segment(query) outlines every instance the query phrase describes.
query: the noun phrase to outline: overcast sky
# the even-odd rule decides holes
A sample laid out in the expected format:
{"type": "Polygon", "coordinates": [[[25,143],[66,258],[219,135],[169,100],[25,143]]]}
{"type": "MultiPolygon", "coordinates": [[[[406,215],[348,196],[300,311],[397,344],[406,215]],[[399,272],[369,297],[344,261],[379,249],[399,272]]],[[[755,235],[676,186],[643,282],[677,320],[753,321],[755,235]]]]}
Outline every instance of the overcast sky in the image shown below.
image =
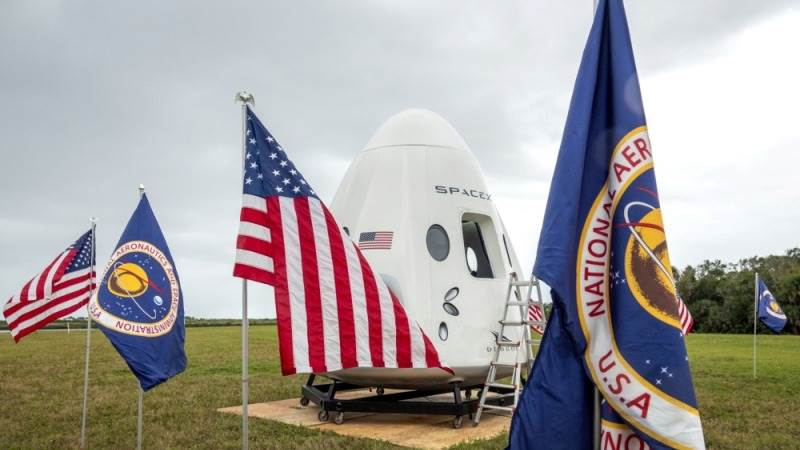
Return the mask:
{"type": "MultiPolygon", "coordinates": [[[[0,1],[0,288],[9,296],[87,228],[87,216],[98,216],[98,264],[103,266],[137,202],[137,186],[143,182],[170,246],[182,281],[187,315],[210,317],[240,316],[239,281],[231,277],[240,198],[240,111],[233,94],[244,88],[255,95],[257,112],[324,200],[331,200],[346,168],[382,121],[408,106],[428,108],[446,117],[465,138],[480,162],[525,271],[531,268],[552,172],[575,76],[592,18],[592,0],[444,1],[127,2],[37,1],[0,1]]],[[[682,267],[709,259],[735,261],[742,257],[780,253],[800,244],[800,87],[800,6],[794,0],[639,0],[626,3],[655,159],[672,264],[682,267]]],[[[252,289],[250,317],[275,317],[272,295],[268,288],[252,289]]]]}

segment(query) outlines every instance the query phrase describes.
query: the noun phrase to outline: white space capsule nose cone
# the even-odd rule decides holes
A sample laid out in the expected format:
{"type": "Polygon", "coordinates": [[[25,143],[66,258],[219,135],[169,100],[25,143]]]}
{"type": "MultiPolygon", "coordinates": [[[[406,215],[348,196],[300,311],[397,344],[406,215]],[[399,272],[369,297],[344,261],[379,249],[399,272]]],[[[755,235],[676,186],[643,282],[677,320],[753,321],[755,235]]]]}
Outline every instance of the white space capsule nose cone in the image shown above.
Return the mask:
{"type": "MultiPolygon", "coordinates": [[[[331,212],[356,242],[370,241],[369,235],[379,232],[391,233],[391,243],[382,248],[363,246],[362,253],[378,276],[385,280],[403,306],[408,316],[418,323],[437,348],[440,357],[454,372],[453,376],[439,369],[383,369],[354,368],[334,372],[330,375],[336,379],[361,385],[405,388],[442,387],[455,380],[471,386],[485,381],[497,339],[489,332],[497,329],[497,320],[502,317],[509,273],[519,271],[519,264],[491,197],[479,164],[460,134],[442,116],[423,109],[409,109],[396,114],[381,125],[350,166],[331,204],[331,212]],[[472,269],[465,258],[468,248],[476,258],[472,269]],[[489,270],[477,271],[478,265],[489,270]],[[482,254],[479,265],[476,254],[482,254]]],[[[507,337],[518,341],[519,336],[507,330],[507,337]]],[[[508,369],[502,376],[511,375],[508,369]]]]}
{"type": "Polygon", "coordinates": [[[465,141],[449,122],[434,112],[422,109],[407,109],[391,117],[379,128],[367,144],[365,150],[394,146],[434,146],[468,150],[465,141]]]}

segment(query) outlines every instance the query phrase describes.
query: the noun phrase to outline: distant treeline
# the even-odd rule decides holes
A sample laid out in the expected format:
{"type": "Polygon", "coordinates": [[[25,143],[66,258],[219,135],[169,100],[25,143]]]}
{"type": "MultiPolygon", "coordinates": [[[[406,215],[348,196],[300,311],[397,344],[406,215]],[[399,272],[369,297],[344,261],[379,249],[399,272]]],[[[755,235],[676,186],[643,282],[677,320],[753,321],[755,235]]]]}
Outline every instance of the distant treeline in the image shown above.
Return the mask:
{"type": "MultiPolygon", "coordinates": [[[[677,280],[678,292],[686,303],[695,321],[695,331],[700,332],[727,333],[752,333],[753,327],[754,297],[754,276],[757,272],[767,285],[788,318],[784,333],[800,334],[800,248],[794,248],[787,251],[785,255],[772,255],[765,257],[757,257],[741,260],[737,263],[724,263],[718,260],[704,262],[696,266],[688,266],[682,271],[672,268],[677,280]]],[[[771,332],[759,322],[759,333],[771,332]]]]}
{"type": "MultiPolygon", "coordinates": [[[[239,326],[241,323],[241,319],[205,319],[186,316],[185,321],[186,327],[204,327],[227,326],[239,326]]],[[[59,320],[47,325],[44,329],[86,329],[86,317],[78,317],[65,320],[59,320]]],[[[275,325],[276,319],[249,319],[250,326],[269,325],[275,325]]],[[[6,322],[0,319],[0,329],[6,329],[6,322]]]]}
{"type": "MultiPolygon", "coordinates": [[[[241,323],[241,319],[209,319],[197,318],[189,316],[185,316],[185,325],[188,327],[202,327],[225,326],[239,326],[241,323]]],[[[268,325],[272,325],[276,324],[276,319],[257,319],[249,318],[249,326],[268,325]]]]}

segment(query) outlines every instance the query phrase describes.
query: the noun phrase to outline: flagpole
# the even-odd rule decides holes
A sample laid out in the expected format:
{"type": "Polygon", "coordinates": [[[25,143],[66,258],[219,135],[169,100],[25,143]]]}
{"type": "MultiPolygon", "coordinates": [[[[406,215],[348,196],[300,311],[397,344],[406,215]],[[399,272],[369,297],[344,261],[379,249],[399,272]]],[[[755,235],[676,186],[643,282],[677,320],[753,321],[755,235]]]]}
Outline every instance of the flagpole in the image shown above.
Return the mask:
{"type": "Polygon", "coordinates": [[[91,227],[91,258],[89,302],[87,302],[87,315],[86,338],[84,377],[84,383],[80,441],[80,448],[85,448],[85,435],[87,415],[88,399],[89,362],[90,361],[91,335],[91,325],[90,304],[93,294],[95,271],[96,235],[96,218],[92,217],[89,220],[91,227]]]}
{"type": "Polygon", "coordinates": [[[601,396],[599,391],[595,385],[594,389],[593,402],[593,447],[594,450],[600,449],[601,441],[600,439],[601,429],[600,423],[601,419],[601,413],[600,409],[601,399],[600,401],[601,396]]]}
{"type": "Polygon", "coordinates": [[[141,387],[138,387],[138,400],[137,423],[137,436],[136,449],[141,450],[142,446],[143,416],[143,391],[141,387]]]}
{"type": "MultiPolygon", "coordinates": [[[[249,394],[248,360],[249,354],[248,344],[249,340],[248,301],[248,287],[246,279],[242,279],[242,321],[241,325],[242,339],[242,444],[242,449],[247,450],[249,446],[248,410],[249,394]]],[[[247,107],[247,103],[254,103],[254,97],[245,91],[242,91],[236,94],[236,100],[242,103],[242,168],[246,162],[246,156],[247,107]]]]}
{"type": "MultiPolygon", "coordinates": [[[[141,450],[142,446],[143,434],[143,389],[138,385],[137,420],[137,432],[136,449],[141,450]]],[[[145,186],[141,183],[138,188],[139,195],[140,199],[144,196],[145,190],[145,186]]]]}
{"type": "Polygon", "coordinates": [[[753,337],[753,374],[754,380],[757,376],[756,369],[756,356],[757,324],[758,302],[758,283],[759,279],[757,271],[755,274],[754,291],[754,314],[753,337]]]}

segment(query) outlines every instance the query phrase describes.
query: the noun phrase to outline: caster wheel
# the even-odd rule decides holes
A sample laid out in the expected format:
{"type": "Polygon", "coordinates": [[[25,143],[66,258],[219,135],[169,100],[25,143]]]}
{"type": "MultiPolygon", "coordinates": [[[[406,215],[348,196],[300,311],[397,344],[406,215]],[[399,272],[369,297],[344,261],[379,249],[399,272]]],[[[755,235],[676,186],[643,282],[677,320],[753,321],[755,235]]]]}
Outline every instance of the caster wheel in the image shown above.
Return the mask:
{"type": "Polygon", "coordinates": [[[319,410],[318,417],[319,421],[324,422],[328,421],[329,417],[329,415],[328,411],[322,410],[320,412],[319,410]]]}
{"type": "Polygon", "coordinates": [[[340,413],[337,413],[334,419],[335,424],[340,425],[343,423],[344,419],[344,413],[342,412],[338,412],[340,413]]]}
{"type": "Polygon", "coordinates": [[[380,387],[376,389],[376,392],[378,396],[384,395],[384,388],[380,387]]]}
{"type": "Polygon", "coordinates": [[[463,421],[463,416],[456,416],[453,421],[453,428],[455,429],[459,429],[462,427],[463,421]]]}
{"type": "Polygon", "coordinates": [[[310,402],[308,398],[304,397],[301,397],[300,401],[300,405],[304,407],[309,405],[310,402]]]}

